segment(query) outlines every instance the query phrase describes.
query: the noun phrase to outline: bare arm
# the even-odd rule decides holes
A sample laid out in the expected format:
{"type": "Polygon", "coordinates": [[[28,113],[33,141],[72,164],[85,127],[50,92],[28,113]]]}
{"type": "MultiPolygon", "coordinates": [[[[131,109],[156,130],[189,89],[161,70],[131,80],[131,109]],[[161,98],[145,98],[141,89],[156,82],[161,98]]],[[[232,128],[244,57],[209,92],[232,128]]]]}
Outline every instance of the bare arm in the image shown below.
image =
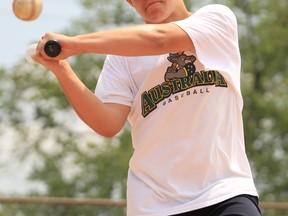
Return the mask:
{"type": "Polygon", "coordinates": [[[130,107],[118,104],[105,104],[100,101],[78,78],[72,70],[70,66],[66,60],[56,61],[48,61],[44,60],[41,56],[36,56],[34,59],[48,68],[54,73],[58,80],[67,98],[74,109],[80,118],[89,126],[95,131],[99,134],[106,137],[112,137],[123,128],[130,110],[130,107]]]}
{"type": "Polygon", "coordinates": [[[180,28],[174,24],[149,24],[120,28],[72,37],[51,33],[47,33],[40,42],[35,60],[49,69],[55,74],[66,96],[81,119],[95,131],[103,136],[110,137],[116,134],[123,126],[130,111],[130,107],[117,104],[103,104],[91,91],[90,92],[74,73],[66,60],[62,60],[74,55],[85,53],[91,53],[108,54],[132,56],[155,55],[171,52],[185,51],[194,49],[193,43],[187,34],[180,28]],[[58,40],[62,46],[62,51],[60,56],[51,60],[43,52],[43,47],[46,41],[51,39],[58,40]]]}
{"type": "MultiPolygon", "coordinates": [[[[194,46],[189,36],[181,28],[176,25],[171,23],[165,24],[146,24],[120,28],[103,31],[71,37],[50,33],[46,34],[39,46],[39,50],[41,51],[46,41],[52,39],[58,40],[61,44],[63,49],[63,54],[56,59],[64,59],[70,56],[86,53],[113,54],[113,55],[132,56],[157,55],[172,52],[185,51],[187,50],[194,51],[194,46]]],[[[45,56],[45,55],[42,51],[42,55],[45,56]]]]}
{"type": "Polygon", "coordinates": [[[168,23],[170,24],[148,24],[116,29],[84,35],[77,36],[75,40],[76,48],[82,52],[88,52],[92,50],[97,53],[122,55],[127,56],[157,55],[172,52],[184,51],[189,50],[194,50],[193,45],[191,40],[189,36],[184,31],[174,24],[168,23]]]}

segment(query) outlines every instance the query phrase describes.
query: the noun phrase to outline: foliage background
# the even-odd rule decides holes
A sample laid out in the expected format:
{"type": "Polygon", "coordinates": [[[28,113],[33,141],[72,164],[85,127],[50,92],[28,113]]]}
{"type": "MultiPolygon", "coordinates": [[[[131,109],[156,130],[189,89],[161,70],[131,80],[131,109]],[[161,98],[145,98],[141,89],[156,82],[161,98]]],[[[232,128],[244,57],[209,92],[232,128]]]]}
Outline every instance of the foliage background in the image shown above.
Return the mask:
{"type": "MultiPolygon", "coordinates": [[[[28,196],[75,197],[96,197],[116,199],[125,198],[126,178],[129,160],[132,153],[129,124],[114,139],[104,139],[96,134],[80,121],[68,103],[53,75],[40,66],[28,64],[22,59],[19,63],[10,69],[0,68],[0,135],[8,132],[13,134],[13,139],[9,140],[9,144],[13,144],[15,148],[14,153],[21,163],[30,160],[33,167],[29,179],[41,185],[42,190],[31,190],[28,196]]],[[[256,184],[262,201],[288,201],[288,174],[287,170],[288,158],[288,135],[287,131],[288,121],[287,111],[288,105],[287,87],[288,83],[287,69],[288,65],[287,53],[288,47],[287,42],[288,34],[287,25],[288,15],[287,11],[288,5],[287,0],[267,0],[263,1],[253,0],[192,1],[186,0],[186,5],[192,11],[208,3],[222,3],[230,6],[238,18],[240,47],[242,56],[242,91],[245,105],[243,112],[247,152],[252,166],[256,184]]],[[[142,23],[141,19],[135,14],[134,10],[121,0],[110,0],[108,5],[106,1],[79,0],[79,5],[83,7],[84,15],[71,23],[63,33],[70,35],[81,34],[126,25],[142,23]]],[[[73,68],[79,77],[92,92],[94,90],[105,56],[93,54],[85,54],[70,59],[73,68]]],[[[106,210],[99,208],[92,209],[64,207],[51,209],[47,207],[37,208],[37,215],[125,215],[125,209],[114,208],[106,210]]],[[[10,206],[5,206],[0,209],[0,215],[19,215],[32,215],[30,208],[14,208],[10,206]]],[[[280,215],[275,212],[270,212],[269,215],[280,215]]]]}

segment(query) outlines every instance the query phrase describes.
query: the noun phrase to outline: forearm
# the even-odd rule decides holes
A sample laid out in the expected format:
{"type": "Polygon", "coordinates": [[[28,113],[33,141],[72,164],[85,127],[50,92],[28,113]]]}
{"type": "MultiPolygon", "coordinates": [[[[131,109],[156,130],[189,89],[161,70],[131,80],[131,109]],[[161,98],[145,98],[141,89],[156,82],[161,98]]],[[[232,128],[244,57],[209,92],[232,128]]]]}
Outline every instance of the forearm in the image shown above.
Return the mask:
{"type": "Polygon", "coordinates": [[[109,54],[127,56],[134,56],[157,55],[172,52],[177,52],[180,50],[190,50],[192,42],[184,32],[177,26],[173,24],[159,24],[155,25],[145,24],[135,26],[119,28],[82,35],[77,36],[73,38],[75,49],[79,51],[79,53],[90,53],[109,54]],[[178,40],[176,39],[184,36],[187,43],[182,43],[183,38],[178,40]]]}
{"type": "Polygon", "coordinates": [[[70,37],[49,32],[45,34],[37,48],[40,53],[48,59],[53,59],[45,56],[44,49],[45,43],[49,40],[56,40],[60,42],[62,49],[60,55],[52,60],[57,60],[65,59],[71,56],[88,53],[108,54],[126,56],[136,56],[159,55],[172,52],[187,51],[194,51],[194,46],[189,36],[180,28],[174,24],[168,23],[166,24],[147,24],[125,27],[102,31],[70,37]]]}
{"type": "Polygon", "coordinates": [[[82,83],[72,70],[68,64],[66,64],[62,67],[60,67],[56,70],[54,72],[65,94],[71,105],[81,119],[90,127],[99,134],[108,137],[115,135],[122,127],[117,120],[117,116],[113,115],[113,110],[109,109],[106,104],[104,104],[82,83]]]}
{"type": "Polygon", "coordinates": [[[103,31],[82,35],[76,36],[74,41],[77,50],[84,53],[88,52],[92,52],[102,54],[127,55],[127,56],[134,55],[145,55],[148,53],[152,54],[160,52],[158,48],[159,40],[156,39],[159,33],[154,29],[154,31],[152,26],[144,25],[137,26],[120,28],[103,31]]]}

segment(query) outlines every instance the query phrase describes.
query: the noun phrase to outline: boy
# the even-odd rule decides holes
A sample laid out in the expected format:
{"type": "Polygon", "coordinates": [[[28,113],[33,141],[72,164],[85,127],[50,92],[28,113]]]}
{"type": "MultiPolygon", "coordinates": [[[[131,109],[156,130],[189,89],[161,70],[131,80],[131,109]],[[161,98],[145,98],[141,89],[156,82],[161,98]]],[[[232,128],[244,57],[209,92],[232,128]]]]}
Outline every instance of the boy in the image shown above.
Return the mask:
{"type": "Polygon", "coordinates": [[[126,120],[130,122],[134,152],[129,165],[127,197],[127,216],[206,215],[220,216],[227,215],[261,215],[258,205],[258,196],[253,180],[245,150],[242,119],[241,113],[243,104],[240,88],[240,70],[241,62],[238,44],[237,21],[232,11],[223,5],[208,5],[191,14],[185,7],[183,0],[127,0],[143,18],[146,24],[69,37],[48,32],[39,43],[35,60],[46,67],[54,73],[71,104],[81,119],[99,134],[110,138],[121,130],[126,120]],[[90,52],[104,54],[108,54],[94,94],[89,91],[73,72],[66,59],[71,56],[90,52]],[[42,51],[46,40],[58,40],[63,48],[61,54],[55,58],[50,58],[42,51]]]}

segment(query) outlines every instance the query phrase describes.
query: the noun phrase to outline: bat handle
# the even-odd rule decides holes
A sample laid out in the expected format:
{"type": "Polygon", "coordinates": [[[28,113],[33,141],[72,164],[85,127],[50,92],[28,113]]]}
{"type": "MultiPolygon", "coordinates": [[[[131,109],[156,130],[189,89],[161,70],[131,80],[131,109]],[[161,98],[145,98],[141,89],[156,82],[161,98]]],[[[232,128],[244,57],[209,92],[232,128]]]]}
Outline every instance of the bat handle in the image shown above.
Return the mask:
{"type": "Polygon", "coordinates": [[[47,56],[52,57],[57,57],[61,52],[61,46],[59,42],[55,40],[50,40],[46,42],[44,47],[44,51],[47,56]]]}

